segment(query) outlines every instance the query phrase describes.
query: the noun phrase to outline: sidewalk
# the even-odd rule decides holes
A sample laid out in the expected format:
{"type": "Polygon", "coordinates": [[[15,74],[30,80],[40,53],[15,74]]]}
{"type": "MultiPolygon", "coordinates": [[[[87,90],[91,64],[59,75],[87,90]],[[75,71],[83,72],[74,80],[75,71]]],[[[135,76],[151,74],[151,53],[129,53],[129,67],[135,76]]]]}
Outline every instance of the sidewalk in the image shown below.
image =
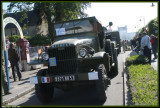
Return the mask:
{"type": "Polygon", "coordinates": [[[155,69],[157,73],[158,71],[158,57],[159,59],[158,54],[157,52],[157,59],[153,60],[154,56],[152,53],[151,60],[151,65],[154,69],[154,71],[155,69]]]}
{"type": "Polygon", "coordinates": [[[10,77],[10,92],[13,94],[6,95],[2,95],[3,102],[2,105],[4,106],[11,102],[12,102],[21,97],[34,90],[34,86],[35,86],[34,84],[30,84],[29,78],[33,76],[37,76],[36,75],[38,71],[38,70],[43,69],[48,67],[46,66],[44,66],[40,68],[39,69],[27,71],[21,72],[22,76],[22,80],[20,81],[18,81],[18,78],[16,82],[13,81],[13,77],[12,80],[10,77]]]}

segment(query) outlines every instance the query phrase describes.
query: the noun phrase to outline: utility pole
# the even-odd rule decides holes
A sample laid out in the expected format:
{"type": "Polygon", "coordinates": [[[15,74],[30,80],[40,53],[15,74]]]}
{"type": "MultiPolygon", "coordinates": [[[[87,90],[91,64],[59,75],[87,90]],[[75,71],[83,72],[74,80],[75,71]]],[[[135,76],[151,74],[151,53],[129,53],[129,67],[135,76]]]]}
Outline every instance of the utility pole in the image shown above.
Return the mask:
{"type": "Polygon", "coordinates": [[[3,16],[5,13],[4,9],[3,12],[2,19],[3,33],[3,48],[4,54],[5,66],[6,74],[8,82],[8,87],[10,91],[10,82],[8,70],[8,60],[6,48],[6,44],[5,33],[4,27],[3,16]]]}

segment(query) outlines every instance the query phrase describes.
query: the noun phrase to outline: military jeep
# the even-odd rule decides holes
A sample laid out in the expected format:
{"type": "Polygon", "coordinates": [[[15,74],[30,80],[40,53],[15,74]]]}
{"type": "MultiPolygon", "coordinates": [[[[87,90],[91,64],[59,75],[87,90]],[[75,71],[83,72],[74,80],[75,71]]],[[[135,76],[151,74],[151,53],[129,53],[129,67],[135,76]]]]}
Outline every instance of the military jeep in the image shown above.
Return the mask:
{"type": "Polygon", "coordinates": [[[119,31],[109,31],[111,32],[106,32],[105,35],[106,39],[110,39],[115,45],[115,46],[117,49],[117,53],[118,55],[121,51],[121,43],[119,31]]]}
{"type": "Polygon", "coordinates": [[[90,85],[94,86],[97,91],[97,99],[101,101],[106,101],[106,95],[105,91],[110,83],[110,79],[107,73],[114,73],[118,71],[118,69],[112,69],[112,67],[115,67],[117,63],[117,56],[115,48],[111,48],[111,46],[107,46],[108,44],[104,37],[104,32],[102,27],[95,17],[90,17],[81,19],[67,21],[58,23],[54,23],[54,27],[56,32],[54,43],[50,46],[48,50],[48,54],[44,58],[48,64],[48,68],[38,71],[37,76],[30,78],[30,83],[35,84],[35,91],[38,98],[40,102],[45,103],[50,102],[53,96],[54,90],[55,87],[64,90],[69,90],[74,87],[86,85],[90,85]],[[114,52],[111,56],[109,52],[114,52]]]}

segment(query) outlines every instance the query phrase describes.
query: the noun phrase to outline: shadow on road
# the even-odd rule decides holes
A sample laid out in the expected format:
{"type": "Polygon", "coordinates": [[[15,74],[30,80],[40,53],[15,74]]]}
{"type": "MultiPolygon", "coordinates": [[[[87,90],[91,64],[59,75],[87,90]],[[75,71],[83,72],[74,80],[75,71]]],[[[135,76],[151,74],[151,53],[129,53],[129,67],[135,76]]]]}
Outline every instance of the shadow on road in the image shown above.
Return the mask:
{"type": "MultiPolygon", "coordinates": [[[[96,106],[102,105],[105,103],[103,102],[99,102],[96,97],[96,91],[94,87],[89,87],[85,86],[87,87],[81,87],[75,88],[70,91],[67,91],[65,92],[59,89],[55,88],[54,95],[52,101],[49,103],[47,105],[46,103],[45,106],[50,105],[48,106],[60,105],[64,106],[71,105],[98,105],[96,106]]],[[[20,106],[30,105],[34,106],[32,105],[44,105],[39,102],[38,98],[36,97],[35,92],[31,94],[32,96],[24,103],[20,104],[20,106]]]]}

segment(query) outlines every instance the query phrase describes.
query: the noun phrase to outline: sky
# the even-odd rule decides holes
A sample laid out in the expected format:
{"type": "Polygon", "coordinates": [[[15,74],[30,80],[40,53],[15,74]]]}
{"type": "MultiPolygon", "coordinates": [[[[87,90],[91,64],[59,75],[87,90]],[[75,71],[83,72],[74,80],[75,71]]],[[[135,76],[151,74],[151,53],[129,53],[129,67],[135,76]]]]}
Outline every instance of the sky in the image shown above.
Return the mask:
{"type": "MultiPolygon", "coordinates": [[[[100,21],[102,25],[106,27],[109,23],[110,22],[112,22],[113,23],[112,30],[118,30],[118,27],[123,27],[127,26],[127,31],[130,32],[135,32],[139,29],[143,27],[143,26],[148,24],[149,21],[157,17],[158,17],[158,4],[157,2],[153,2],[154,4],[153,8],[152,6],[151,8],[152,2],[115,2],[91,2],[91,7],[84,11],[88,14],[89,18],[90,17],[94,16],[100,21]],[[140,20],[141,18],[141,22],[140,20]]],[[[3,9],[5,9],[6,11],[8,3],[3,3],[3,9]]]]}
{"type": "Polygon", "coordinates": [[[122,27],[127,26],[128,32],[135,32],[139,29],[143,27],[144,25],[148,24],[149,21],[157,17],[158,17],[158,11],[157,4],[159,3],[154,3],[155,6],[151,8],[152,2],[137,2],[130,3],[132,2],[127,3],[123,2],[116,3],[115,1],[114,3],[108,2],[97,2],[95,3],[91,3],[91,8],[89,8],[84,12],[88,13],[89,17],[94,16],[101,22],[103,26],[106,26],[110,23],[108,22],[113,22],[112,30],[116,30],[119,28],[117,27],[122,27]],[[141,18],[141,22],[140,20],[141,18]]]}

